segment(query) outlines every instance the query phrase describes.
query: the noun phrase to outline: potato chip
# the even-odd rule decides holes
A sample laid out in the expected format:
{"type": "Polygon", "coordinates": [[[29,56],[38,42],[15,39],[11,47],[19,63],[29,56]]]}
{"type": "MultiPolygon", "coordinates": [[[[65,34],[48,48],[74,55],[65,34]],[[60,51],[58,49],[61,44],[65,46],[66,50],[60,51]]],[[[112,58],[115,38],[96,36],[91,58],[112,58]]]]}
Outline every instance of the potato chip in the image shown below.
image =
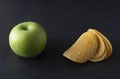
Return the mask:
{"type": "Polygon", "coordinates": [[[107,54],[105,58],[106,60],[112,53],[112,46],[109,40],[101,33],[99,31],[95,30],[103,39],[103,41],[104,41],[106,45],[106,47],[107,51],[108,49],[107,54]]]}
{"type": "Polygon", "coordinates": [[[75,62],[80,63],[84,63],[94,55],[97,49],[97,46],[98,42],[97,44],[98,41],[95,36],[96,35],[92,34],[86,32],[84,33],[83,33],[73,45],[66,51],[64,51],[66,52],[62,55],[69,59],[75,62]]]}
{"type": "Polygon", "coordinates": [[[88,60],[92,62],[97,62],[102,61],[108,58],[112,53],[112,46],[109,40],[101,33],[95,29],[88,29],[88,31],[82,34],[77,40],[68,50],[63,53],[63,56],[71,60],[72,61],[79,63],[84,63],[88,61],[88,60]]]}
{"type": "Polygon", "coordinates": [[[106,47],[103,40],[100,35],[98,35],[96,31],[92,29],[90,29],[87,31],[95,34],[96,34],[96,36],[98,39],[98,48],[95,54],[92,58],[89,59],[90,61],[95,62],[102,61],[103,60],[105,56],[103,55],[105,55],[105,51],[106,47]]]}

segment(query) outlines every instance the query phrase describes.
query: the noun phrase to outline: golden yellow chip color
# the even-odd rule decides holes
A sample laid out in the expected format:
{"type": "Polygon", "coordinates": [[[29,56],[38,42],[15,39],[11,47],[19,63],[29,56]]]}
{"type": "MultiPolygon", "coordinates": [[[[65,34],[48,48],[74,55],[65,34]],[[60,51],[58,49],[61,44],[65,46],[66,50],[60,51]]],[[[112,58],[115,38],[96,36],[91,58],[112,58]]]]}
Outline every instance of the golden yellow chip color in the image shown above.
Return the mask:
{"type": "Polygon", "coordinates": [[[93,62],[97,62],[102,61],[110,57],[112,53],[112,46],[109,40],[101,33],[95,29],[88,29],[88,31],[82,34],[78,39],[68,50],[63,53],[63,57],[64,56],[72,61],[79,63],[84,63],[89,60],[89,61],[93,62]]]}
{"type": "Polygon", "coordinates": [[[72,61],[79,63],[84,63],[90,59],[96,52],[98,45],[97,41],[98,43],[98,41],[96,37],[95,38],[95,34],[85,32],[85,33],[82,34],[78,39],[68,50],[63,53],[63,57],[64,56],[72,61]]]}
{"type": "Polygon", "coordinates": [[[95,31],[103,38],[103,42],[104,41],[106,45],[106,46],[107,51],[108,49],[107,54],[105,58],[106,59],[111,56],[112,52],[112,46],[110,42],[103,34],[96,30],[95,31]]]}
{"type": "Polygon", "coordinates": [[[88,32],[96,34],[96,36],[98,39],[98,48],[94,56],[92,58],[88,59],[93,62],[96,62],[104,60],[105,56],[106,56],[105,51],[106,47],[103,40],[102,41],[102,37],[99,35],[98,35],[96,31],[92,29],[89,29],[88,32]]]}
{"type": "MultiPolygon", "coordinates": [[[[104,53],[101,57],[94,59],[90,59],[91,62],[99,62],[105,60],[106,53],[104,53]]],[[[106,50],[105,49],[105,51],[106,51],[106,50]]]]}

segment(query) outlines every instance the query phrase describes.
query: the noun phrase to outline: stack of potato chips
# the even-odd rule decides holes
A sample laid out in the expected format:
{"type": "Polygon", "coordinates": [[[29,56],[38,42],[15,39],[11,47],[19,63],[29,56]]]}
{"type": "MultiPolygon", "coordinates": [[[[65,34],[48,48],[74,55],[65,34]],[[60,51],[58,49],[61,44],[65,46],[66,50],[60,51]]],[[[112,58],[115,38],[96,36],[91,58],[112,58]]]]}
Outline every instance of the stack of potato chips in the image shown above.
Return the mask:
{"type": "Polygon", "coordinates": [[[63,56],[71,60],[72,61],[79,63],[84,63],[88,61],[88,60],[92,62],[97,62],[102,61],[110,57],[112,53],[112,46],[109,40],[101,33],[95,29],[88,29],[88,31],[82,34],[77,40],[68,50],[63,53],[63,56]]]}

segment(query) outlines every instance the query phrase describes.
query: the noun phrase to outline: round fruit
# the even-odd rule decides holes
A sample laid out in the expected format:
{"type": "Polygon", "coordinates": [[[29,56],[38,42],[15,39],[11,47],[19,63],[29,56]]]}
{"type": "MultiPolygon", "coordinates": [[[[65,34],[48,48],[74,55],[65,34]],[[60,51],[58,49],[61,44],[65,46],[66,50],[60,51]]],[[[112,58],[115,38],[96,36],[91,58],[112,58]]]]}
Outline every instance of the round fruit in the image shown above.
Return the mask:
{"type": "Polygon", "coordinates": [[[22,57],[34,57],[39,55],[44,49],[46,45],[47,40],[47,36],[45,31],[43,27],[39,24],[34,22],[22,22],[24,23],[17,24],[11,31],[9,35],[9,43],[11,48],[15,53],[16,54],[22,57]]]}

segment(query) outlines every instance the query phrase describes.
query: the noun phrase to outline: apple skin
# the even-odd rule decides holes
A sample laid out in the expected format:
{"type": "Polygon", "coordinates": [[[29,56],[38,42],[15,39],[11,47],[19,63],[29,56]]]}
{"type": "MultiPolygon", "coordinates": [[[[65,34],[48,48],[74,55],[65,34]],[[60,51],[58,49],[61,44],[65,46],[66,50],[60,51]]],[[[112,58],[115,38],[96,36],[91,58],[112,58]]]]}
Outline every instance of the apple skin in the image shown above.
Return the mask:
{"type": "Polygon", "coordinates": [[[39,24],[35,22],[23,22],[19,24],[18,24],[14,27],[13,28],[10,32],[9,37],[9,43],[11,48],[14,52],[16,54],[19,56],[27,58],[38,56],[44,49],[46,45],[47,41],[47,36],[45,31],[43,27],[39,24]]]}

